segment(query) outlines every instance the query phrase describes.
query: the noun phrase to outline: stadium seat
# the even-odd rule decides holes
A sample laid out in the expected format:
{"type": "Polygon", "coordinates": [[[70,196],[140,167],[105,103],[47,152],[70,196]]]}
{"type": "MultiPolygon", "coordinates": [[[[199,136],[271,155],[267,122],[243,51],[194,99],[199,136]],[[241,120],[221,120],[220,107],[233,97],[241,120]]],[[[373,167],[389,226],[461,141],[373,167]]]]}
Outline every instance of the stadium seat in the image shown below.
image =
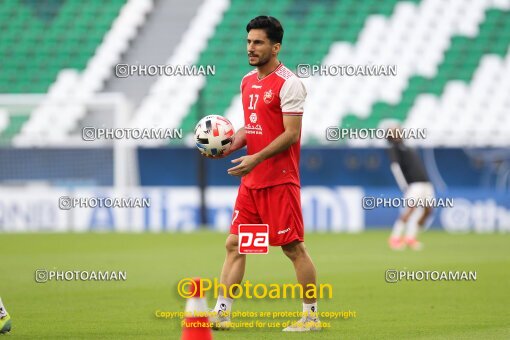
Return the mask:
{"type": "MultiPolygon", "coordinates": [[[[264,0],[249,4],[242,1],[206,0],[199,8],[173,55],[168,56],[167,64],[215,65],[217,74],[207,77],[161,77],[156,80],[136,110],[130,124],[136,126],[182,127],[185,133],[190,133],[199,117],[208,114],[224,114],[238,127],[242,125],[239,85],[241,78],[251,68],[246,65],[244,45],[246,23],[257,13],[262,13],[271,7],[271,14],[284,22],[285,34],[280,59],[294,71],[298,64],[331,65],[397,65],[397,76],[376,77],[318,76],[302,79],[308,90],[303,126],[302,142],[313,144],[324,140],[324,127],[375,128],[385,119],[398,119],[405,126],[423,126],[430,130],[431,139],[417,142],[426,145],[461,145],[463,136],[472,136],[470,143],[479,146],[510,143],[504,136],[510,133],[509,124],[497,124],[507,118],[497,118],[510,107],[508,96],[510,89],[509,65],[510,23],[510,0],[482,0],[478,1],[442,0],[385,1],[353,0],[315,2],[300,6],[289,0],[276,1],[264,0]]],[[[46,117],[55,117],[66,135],[75,131],[78,123],[87,113],[85,109],[73,110],[69,108],[101,90],[121,56],[129,47],[153,6],[152,0],[134,1],[117,0],[106,3],[91,2],[84,8],[74,1],[31,8],[30,3],[0,2],[2,37],[0,44],[0,56],[5,62],[0,74],[0,93],[48,93],[48,99],[19,125],[2,131],[22,131],[14,140],[29,139],[51,127],[40,123],[46,117]]],[[[368,145],[377,145],[377,141],[367,141],[368,145]]]]}
{"type": "MultiPolygon", "coordinates": [[[[56,82],[52,86],[45,101],[35,109],[32,116],[23,127],[20,134],[16,136],[13,142],[23,145],[37,144],[47,139],[50,131],[54,131],[56,126],[58,130],[55,134],[57,139],[68,134],[76,128],[76,124],[86,113],[83,103],[94,93],[100,90],[104,85],[104,81],[112,74],[114,66],[120,60],[120,56],[128,47],[128,41],[133,38],[136,28],[144,22],[146,15],[153,7],[152,0],[132,1],[117,0],[105,4],[95,3],[96,9],[90,6],[88,11],[82,12],[76,2],[70,1],[66,3],[68,13],[79,13],[71,25],[76,31],[69,34],[69,27],[61,26],[64,31],[63,35],[73,35],[73,39],[63,40],[62,48],[66,51],[75,51],[80,45],[90,49],[90,55],[78,53],[78,58],[72,62],[72,69],[83,70],[80,74],[67,72],[58,77],[56,82]],[[40,123],[46,119],[54,122],[53,126],[40,123]],[[76,39],[83,39],[78,44],[76,39]]],[[[62,65],[56,65],[58,69],[62,69],[62,65]]]]}
{"type": "MultiPolygon", "coordinates": [[[[497,100],[487,88],[492,85],[496,87],[497,73],[505,71],[494,66],[490,68],[483,66],[483,57],[492,52],[501,63],[501,58],[508,54],[507,50],[510,39],[504,34],[498,33],[502,24],[506,29],[510,13],[490,8],[490,2],[478,2],[471,7],[461,9],[452,5],[455,2],[448,2],[452,7],[448,10],[441,4],[442,11],[438,11],[436,2],[423,1],[418,9],[427,17],[435,18],[429,24],[438,27],[455,27],[459,32],[445,29],[434,30],[427,26],[430,37],[424,38],[427,44],[425,49],[422,43],[423,63],[413,62],[421,67],[414,70],[415,75],[406,72],[403,76],[411,77],[406,85],[395,80],[401,77],[399,64],[399,76],[389,81],[385,80],[378,92],[380,96],[380,104],[374,104],[370,111],[370,116],[389,118],[409,119],[412,126],[426,126],[431,129],[442,129],[441,124],[451,124],[455,121],[447,118],[458,113],[460,103],[470,100],[469,106],[478,108],[471,112],[478,117],[482,115],[492,115],[496,113],[487,111],[488,107],[480,107],[481,102],[491,103],[497,100]],[[416,117],[427,114],[426,101],[417,101],[425,93],[430,93],[441,100],[437,108],[445,119],[433,120],[421,120],[416,117]],[[460,82],[460,86],[472,86],[470,93],[459,96],[449,94],[449,83],[456,87],[455,82],[460,82]],[[455,18],[452,13],[462,14],[469,11],[470,15],[455,18]],[[448,20],[449,25],[437,25],[442,20],[448,20]],[[413,106],[420,106],[419,110],[413,110],[413,106]],[[442,16],[431,16],[435,12],[442,16]],[[461,25],[452,25],[460,22],[464,23],[461,25]],[[496,35],[498,43],[493,42],[496,35]],[[440,13],[450,13],[445,16],[440,13]]],[[[435,137],[433,144],[442,145],[459,145],[468,130],[472,132],[478,128],[477,119],[473,120],[470,116],[470,125],[461,123],[457,129],[447,134],[433,133],[435,137]]],[[[365,119],[366,108],[359,105],[359,94],[351,99],[357,104],[349,106],[353,119],[359,118],[360,127],[373,127],[370,119],[365,119]]],[[[340,111],[340,120],[343,126],[347,127],[346,121],[352,125],[352,119],[347,120],[345,111],[340,111]]],[[[478,146],[486,145],[490,142],[480,137],[475,140],[478,146]]],[[[398,60],[398,55],[393,55],[389,60],[398,60]]],[[[507,127],[502,126],[498,128],[508,132],[507,127]]],[[[433,140],[421,141],[429,145],[433,140]]],[[[435,110],[433,106],[428,107],[429,112],[435,110]]],[[[466,121],[464,116],[462,121],[466,121]]]]}

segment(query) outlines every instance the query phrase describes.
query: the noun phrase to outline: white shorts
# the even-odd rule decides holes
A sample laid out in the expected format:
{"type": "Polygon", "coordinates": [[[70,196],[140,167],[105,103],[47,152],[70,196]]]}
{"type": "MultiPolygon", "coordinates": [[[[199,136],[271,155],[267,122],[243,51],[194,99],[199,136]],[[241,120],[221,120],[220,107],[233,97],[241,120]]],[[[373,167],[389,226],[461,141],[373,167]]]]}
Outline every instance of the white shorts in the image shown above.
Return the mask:
{"type": "Polygon", "coordinates": [[[411,183],[408,187],[404,195],[406,199],[433,199],[435,195],[434,194],[434,189],[431,183],[429,182],[414,182],[416,183],[411,183]]]}

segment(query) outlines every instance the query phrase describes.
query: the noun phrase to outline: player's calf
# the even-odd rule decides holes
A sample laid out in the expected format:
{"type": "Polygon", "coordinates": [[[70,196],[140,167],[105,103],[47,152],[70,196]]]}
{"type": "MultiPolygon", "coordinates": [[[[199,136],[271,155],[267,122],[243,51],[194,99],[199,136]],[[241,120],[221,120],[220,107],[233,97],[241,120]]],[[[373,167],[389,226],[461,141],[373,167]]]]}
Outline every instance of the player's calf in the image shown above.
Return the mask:
{"type": "Polygon", "coordinates": [[[432,213],[432,207],[424,207],[423,213],[418,222],[419,229],[422,230],[427,229],[425,228],[426,222],[427,220],[432,213]]]}

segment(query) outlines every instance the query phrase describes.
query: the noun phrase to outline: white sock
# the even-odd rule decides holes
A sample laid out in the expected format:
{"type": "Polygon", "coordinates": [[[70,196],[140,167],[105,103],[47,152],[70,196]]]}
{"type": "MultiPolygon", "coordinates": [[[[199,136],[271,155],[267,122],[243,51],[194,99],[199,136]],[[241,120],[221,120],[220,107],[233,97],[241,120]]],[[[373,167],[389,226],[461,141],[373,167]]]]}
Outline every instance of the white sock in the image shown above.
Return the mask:
{"type": "Polygon", "coordinates": [[[411,239],[416,239],[416,236],[418,232],[418,224],[416,220],[410,220],[408,223],[407,227],[406,238],[411,239]]]}
{"type": "Polygon", "coordinates": [[[405,223],[399,219],[397,219],[394,224],[392,231],[391,238],[400,238],[402,235],[404,231],[405,227],[405,223]]]}
{"type": "Polygon", "coordinates": [[[303,303],[303,315],[315,319],[317,318],[318,309],[317,311],[317,302],[309,304],[306,303],[303,303]]]}
{"type": "Polygon", "coordinates": [[[0,318],[2,318],[6,316],[7,315],[7,311],[6,311],[2,301],[0,297],[0,318]]]}
{"type": "Polygon", "coordinates": [[[233,299],[219,295],[217,301],[214,311],[219,312],[227,312],[227,315],[230,315],[232,307],[233,299]]]}

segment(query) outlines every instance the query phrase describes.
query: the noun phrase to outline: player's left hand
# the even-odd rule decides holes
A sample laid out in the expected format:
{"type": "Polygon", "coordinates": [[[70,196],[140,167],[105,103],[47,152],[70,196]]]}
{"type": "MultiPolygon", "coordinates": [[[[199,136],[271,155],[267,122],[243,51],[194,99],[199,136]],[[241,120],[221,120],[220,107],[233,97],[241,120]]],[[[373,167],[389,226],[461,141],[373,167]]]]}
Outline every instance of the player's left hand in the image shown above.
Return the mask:
{"type": "Polygon", "coordinates": [[[241,163],[236,166],[228,169],[227,171],[229,175],[236,176],[244,176],[248,174],[254,167],[260,163],[259,159],[254,155],[246,155],[248,156],[243,156],[239,158],[235,159],[230,162],[235,163],[241,163]]]}

